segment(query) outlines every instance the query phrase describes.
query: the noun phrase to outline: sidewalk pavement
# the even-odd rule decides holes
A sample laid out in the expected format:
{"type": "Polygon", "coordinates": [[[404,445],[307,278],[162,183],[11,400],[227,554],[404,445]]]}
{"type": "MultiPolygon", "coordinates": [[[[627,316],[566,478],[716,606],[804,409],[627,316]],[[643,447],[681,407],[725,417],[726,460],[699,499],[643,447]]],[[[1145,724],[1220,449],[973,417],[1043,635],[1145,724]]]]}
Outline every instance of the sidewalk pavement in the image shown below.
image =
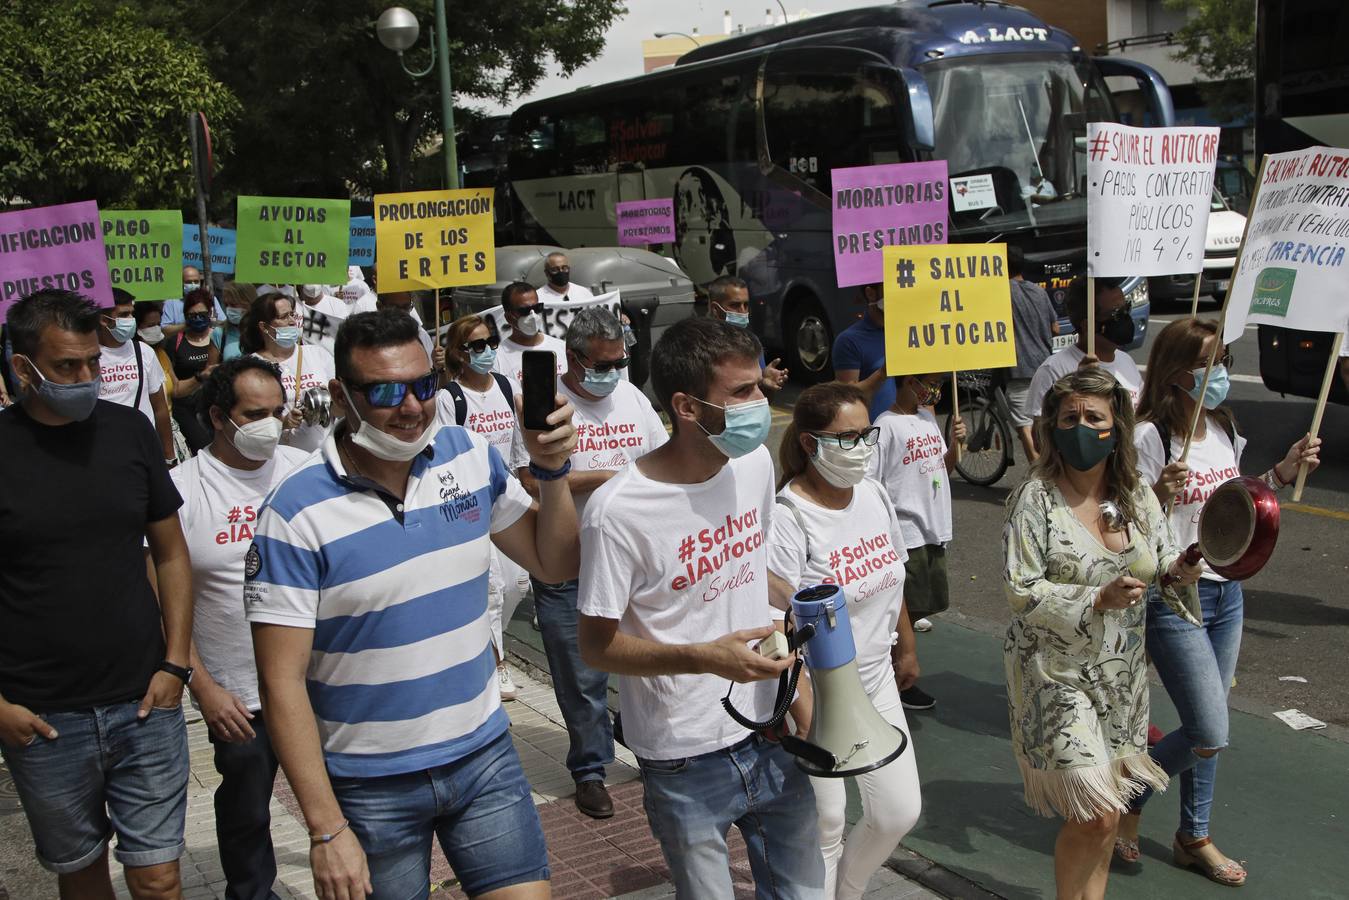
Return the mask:
{"type": "MultiPolygon", "coordinates": [[[[511,666],[520,691],[518,700],[505,704],[512,721],[512,736],[541,815],[549,851],[553,896],[559,900],[596,900],[618,896],[626,900],[651,900],[675,896],[660,850],[649,830],[642,807],[642,789],[634,758],[622,746],[607,778],[617,811],[612,819],[597,821],[578,813],[572,801],[573,784],[564,762],[569,741],[550,685],[526,666],[511,666]]],[[[212,795],[220,780],[214,769],[205,726],[189,707],[189,741],[191,756],[186,833],[187,852],[181,861],[185,900],[222,900],[225,886],[216,847],[212,795]]],[[[57,895],[55,877],[41,869],[34,860],[31,837],[6,771],[0,765],[0,900],[54,900],[57,895]]],[[[279,871],[275,891],[282,900],[313,900],[316,896],[308,867],[308,838],[294,798],[281,775],[272,804],[272,829],[279,871]]],[[[882,869],[873,879],[866,900],[939,900],[943,896],[890,869],[882,869]]],[[[737,898],[753,898],[753,886],[743,841],[732,828],[733,877],[737,898]]],[[[438,847],[434,850],[431,874],[434,897],[463,898],[438,847]]],[[[119,864],[113,864],[114,882],[119,898],[128,898],[119,864]]],[[[914,873],[930,869],[930,863],[909,860],[914,873]]],[[[946,896],[977,896],[955,893],[946,896]]]]}

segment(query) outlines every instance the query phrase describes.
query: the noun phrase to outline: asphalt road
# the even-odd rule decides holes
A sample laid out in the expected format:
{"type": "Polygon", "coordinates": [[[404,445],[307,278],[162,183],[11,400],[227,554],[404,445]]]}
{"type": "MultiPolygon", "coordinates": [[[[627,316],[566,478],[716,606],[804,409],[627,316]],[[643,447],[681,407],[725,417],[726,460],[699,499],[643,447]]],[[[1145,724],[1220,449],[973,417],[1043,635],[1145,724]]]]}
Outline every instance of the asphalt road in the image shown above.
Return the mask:
{"type": "MultiPolygon", "coordinates": [[[[1334,725],[1349,726],[1349,692],[1342,687],[1349,641],[1349,407],[1329,406],[1320,432],[1324,441],[1321,468],[1309,478],[1301,503],[1292,503],[1291,488],[1281,492],[1282,516],[1278,545],[1267,568],[1246,583],[1246,627],[1232,704],[1258,715],[1293,707],[1334,725]],[[1304,678],[1306,683],[1280,680],[1283,675],[1304,678]]],[[[953,479],[954,537],[949,553],[952,612],[984,630],[1000,632],[1009,619],[1001,582],[1003,502],[1028,471],[1018,448],[1018,460],[997,485],[984,489],[953,479]]],[[[1279,459],[1310,425],[1314,402],[1301,398],[1284,398],[1267,390],[1259,380],[1254,328],[1232,347],[1235,363],[1229,403],[1248,442],[1242,471],[1257,475],[1279,459]]],[[[1154,307],[1149,343],[1132,354],[1142,366],[1152,338],[1168,321],[1188,313],[1188,303],[1154,307]]],[[[773,400],[778,410],[770,443],[775,452],[798,388],[792,385],[773,400]]],[[[1216,315],[1216,305],[1201,304],[1201,314],[1216,315]]]]}

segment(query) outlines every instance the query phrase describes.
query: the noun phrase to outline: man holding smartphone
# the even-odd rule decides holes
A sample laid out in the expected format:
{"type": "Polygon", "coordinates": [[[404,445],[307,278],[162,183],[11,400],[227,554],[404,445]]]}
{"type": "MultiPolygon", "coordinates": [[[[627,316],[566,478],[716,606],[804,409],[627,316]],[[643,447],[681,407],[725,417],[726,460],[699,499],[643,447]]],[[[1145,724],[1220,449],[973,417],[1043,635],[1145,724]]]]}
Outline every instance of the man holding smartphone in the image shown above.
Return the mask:
{"type": "Polygon", "coordinates": [[[763,444],[771,425],[771,412],[760,388],[759,342],[748,330],[706,317],[683,319],[668,329],[653,350],[651,372],[656,395],[675,428],[669,441],[621,470],[591,495],[584,514],[579,599],[581,656],[590,667],[620,674],[624,738],[644,772],[646,811],[681,899],[732,896],[726,833],[732,823],[744,831],[760,893],[790,900],[822,898],[824,873],[813,794],[809,781],[780,746],[738,725],[720,705],[727,694],[742,713],[760,722],[770,716],[779,674],[794,663],[794,654],[777,661],[759,655],[750,646],[774,632],[774,611],[769,601],[764,541],[775,500],[773,461],[763,444]]]}
{"type": "Polygon", "coordinates": [[[311,832],[310,859],[319,896],[340,898],[425,896],[434,834],[467,894],[514,900],[547,897],[549,872],[541,825],[511,737],[497,686],[486,585],[491,542],[531,573],[551,583],[573,578],[577,570],[577,520],[566,477],[575,436],[571,407],[557,396],[547,432],[528,431],[524,438],[541,499],[534,504],[484,437],[457,426],[436,423],[436,374],[411,317],[391,309],[348,317],[336,337],[336,377],[329,386],[342,421],[314,456],[277,486],[260,513],[254,544],[246,556],[244,598],[253,632],[262,706],[274,747],[311,832]]]}

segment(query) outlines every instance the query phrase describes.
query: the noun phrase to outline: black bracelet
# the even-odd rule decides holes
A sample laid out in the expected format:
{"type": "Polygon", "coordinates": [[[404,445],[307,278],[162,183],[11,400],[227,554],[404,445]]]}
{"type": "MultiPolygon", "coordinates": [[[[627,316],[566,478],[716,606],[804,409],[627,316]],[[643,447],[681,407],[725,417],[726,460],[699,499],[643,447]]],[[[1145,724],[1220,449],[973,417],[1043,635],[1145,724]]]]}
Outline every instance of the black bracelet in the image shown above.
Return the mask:
{"type": "Polygon", "coordinates": [[[571,462],[569,458],[561,467],[555,470],[543,469],[531,461],[528,467],[529,474],[538,481],[545,482],[558,480],[567,476],[571,469],[571,462]]]}

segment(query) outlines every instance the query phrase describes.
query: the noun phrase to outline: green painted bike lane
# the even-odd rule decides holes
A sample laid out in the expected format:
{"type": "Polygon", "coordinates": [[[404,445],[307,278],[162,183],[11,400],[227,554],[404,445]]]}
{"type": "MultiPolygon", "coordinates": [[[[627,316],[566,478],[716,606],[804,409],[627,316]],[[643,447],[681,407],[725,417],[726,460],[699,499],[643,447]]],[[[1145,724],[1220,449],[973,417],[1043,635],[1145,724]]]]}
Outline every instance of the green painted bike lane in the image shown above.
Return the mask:
{"type": "MultiPolygon", "coordinates": [[[[1141,862],[1132,866],[1112,865],[1109,898],[1209,898],[1241,896],[1253,900],[1316,900],[1349,896],[1349,746],[1317,732],[1295,732],[1279,721],[1232,710],[1229,747],[1221,753],[1211,833],[1224,852],[1247,861],[1249,880],[1237,893],[1171,863],[1171,845],[1179,815],[1179,780],[1150,800],[1141,822],[1141,862]]],[[[1060,822],[1034,815],[1023,802],[1020,778],[1010,745],[1001,638],[940,620],[932,631],[918,636],[923,688],[939,700],[933,711],[907,713],[915,745],[923,795],[923,813],[917,828],[905,839],[904,846],[998,895],[1013,900],[1053,897],[1053,844],[1060,822]]],[[[1178,717],[1163,688],[1152,684],[1152,721],[1167,732],[1178,725],[1178,717]]]]}

